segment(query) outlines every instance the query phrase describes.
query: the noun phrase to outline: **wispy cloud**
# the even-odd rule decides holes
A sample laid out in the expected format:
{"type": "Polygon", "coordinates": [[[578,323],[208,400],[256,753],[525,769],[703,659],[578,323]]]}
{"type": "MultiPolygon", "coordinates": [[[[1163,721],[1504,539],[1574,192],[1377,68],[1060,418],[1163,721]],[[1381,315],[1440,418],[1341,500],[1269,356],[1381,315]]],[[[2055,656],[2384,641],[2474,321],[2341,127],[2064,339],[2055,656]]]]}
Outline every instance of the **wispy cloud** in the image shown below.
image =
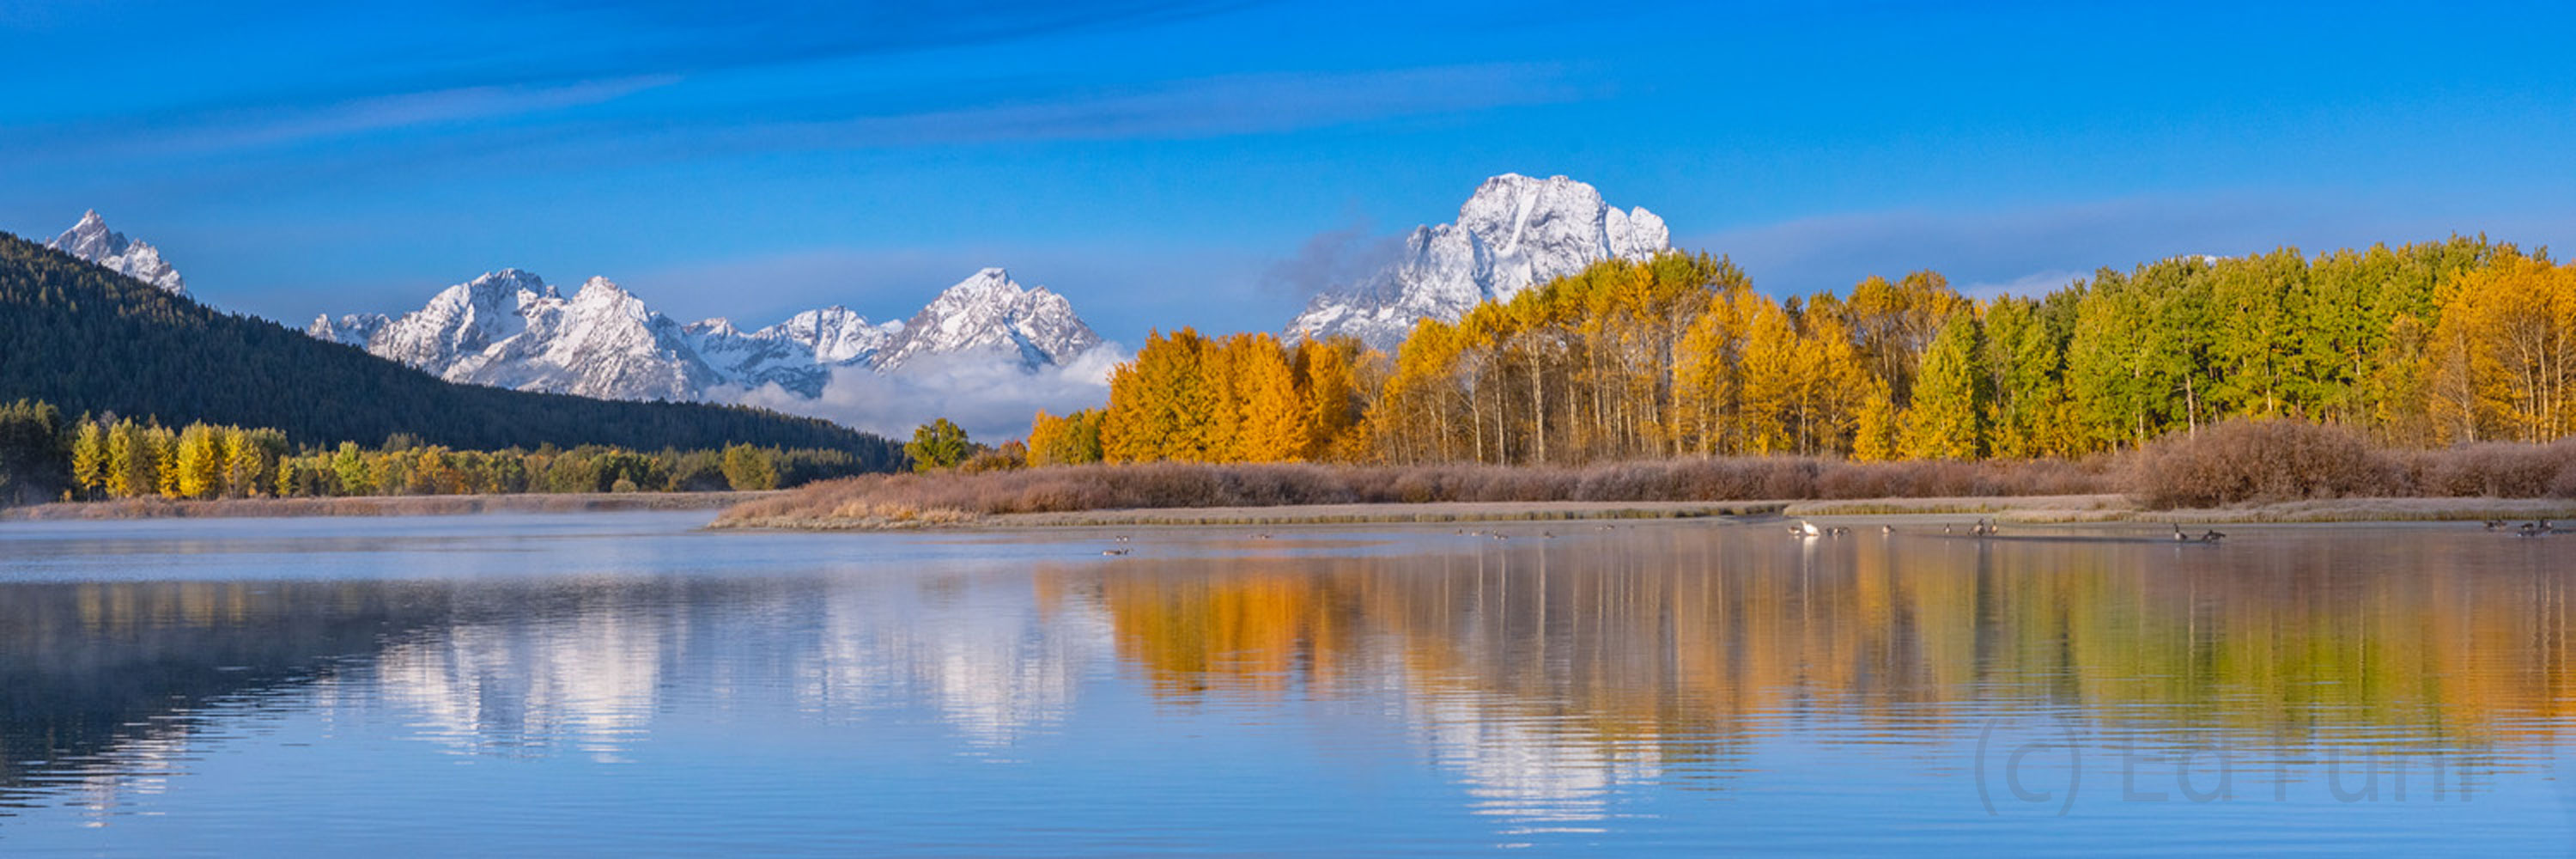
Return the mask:
{"type": "Polygon", "coordinates": [[[1359,219],[1343,227],[1318,233],[1308,238],[1293,255],[1273,262],[1264,269],[1260,283],[1264,289],[1299,301],[1364,283],[1386,266],[1400,259],[1406,245],[1404,236],[1378,233],[1365,219],[1359,219]]]}
{"type": "Polygon", "coordinates": [[[907,52],[969,48],[1040,38],[1149,27],[1262,5],[1252,0],[1096,0],[1074,3],[1057,0],[946,0],[942,2],[839,2],[835,0],[790,0],[764,3],[741,14],[712,14],[706,4],[689,0],[562,0],[536,3],[486,2],[480,13],[496,19],[543,22],[549,31],[587,36],[577,40],[497,40],[479,52],[464,54],[435,72],[442,76],[487,75],[492,83],[585,79],[604,75],[695,74],[907,52]]]}
{"type": "Polygon", "coordinates": [[[914,427],[943,416],[961,425],[975,441],[993,442],[1025,436],[1033,413],[1041,408],[1058,414],[1101,405],[1107,399],[1109,369],[1129,356],[1117,343],[1107,343],[1075,357],[1066,364],[1025,373],[1012,362],[977,352],[925,357],[886,374],[862,368],[839,368],[818,398],[803,398],[772,385],[749,391],[727,390],[710,392],[710,399],[740,402],[828,420],[893,437],[908,437],[914,427]]]}
{"type": "Polygon", "coordinates": [[[182,150],[218,150],[283,145],[394,129],[515,117],[606,102],[677,82],[677,76],[651,75],[553,85],[477,86],[361,98],[328,104],[221,112],[167,122],[147,138],[153,145],[182,150]]]}
{"type": "MultiPolygon", "coordinates": [[[[1184,139],[1285,132],[1406,116],[1432,115],[1516,105],[1559,103],[1583,98],[1588,91],[1555,66],[1542,64],[1477,64],[1473,65],[1338,72],[1237,74],[1114,86],[1063,88],[1037,96],[968,104],[912,105],[880,111],[839,99],[840,117],[747,119],[739,114],[688,122],[698,138],[746,148],[865,148],[1018,141],[1184,139]]],[[[673,116],[658,116],[652,124],[668,133],[689,133],[673,126],[673,116]]],[[[811,114],[813,107],[770,106],[761,109],[775,113],[811,114]]]]}

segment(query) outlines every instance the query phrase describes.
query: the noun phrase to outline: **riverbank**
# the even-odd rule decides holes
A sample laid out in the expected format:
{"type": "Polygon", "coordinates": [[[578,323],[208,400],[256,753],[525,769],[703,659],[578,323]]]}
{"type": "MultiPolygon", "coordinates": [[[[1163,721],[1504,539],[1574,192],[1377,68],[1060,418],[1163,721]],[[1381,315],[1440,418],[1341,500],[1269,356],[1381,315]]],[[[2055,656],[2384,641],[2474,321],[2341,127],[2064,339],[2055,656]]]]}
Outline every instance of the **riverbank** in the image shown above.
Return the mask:
{"type": "Polygon", "coordinates": [[[834,531],[997,530],[1123,526],[1274,526],[1383,523],[1525,522],[1756,517],[1805,518],[1839,522],[1963,522],[1985,519],[2016,526],[2131,522],[2199,524],[2576,519],[2576,501],[2553,499],[2437,498],[2328,499],[2212,508],[2157,510],[2145,508],[2118,494],[2047,496],[1898,498],[1810,501],[1660,502],[1457,502],[1148,508],[985,514],[948,510],[922,514],[896,510],[853,516],[750,515],[730,510],[710,526],[721,529],[834,531]]]}
{"type": "Polygon", "coordinates": [[[581,493],[436,496],[377,496],[322,498],[266,498],[195,500],[143,499],[85,502],[60,502],[16,508],[0,508],[0,521],[57,521],[168,518],[218,518],[463,515],[489,513],[541,513],[715,510],[782,495],[785,491],[669,493],[581,493]]]}

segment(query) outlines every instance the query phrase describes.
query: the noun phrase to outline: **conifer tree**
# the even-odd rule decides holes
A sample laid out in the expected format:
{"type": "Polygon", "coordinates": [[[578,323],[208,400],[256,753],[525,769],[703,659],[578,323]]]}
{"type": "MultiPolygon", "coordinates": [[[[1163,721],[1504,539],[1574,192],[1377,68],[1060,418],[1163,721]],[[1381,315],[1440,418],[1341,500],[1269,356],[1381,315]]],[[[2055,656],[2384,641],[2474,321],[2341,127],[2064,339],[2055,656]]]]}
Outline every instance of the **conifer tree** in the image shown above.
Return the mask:
{"type": "Polygon", "coordinates": [[[1856,417],[1852,457],[1861,461],[1887,461],[1899,458],[1902,454],[1900,434],[1909,416],[1900,414],[1887,383],[1873,376],[1869,380],[1862,407],[1856,417]]]}
{"type": "Polygon", "coordinates": [[[1914,399],[1908,409],[1904,449],[1909,458],[1967,460],[1983,457],[1986,447],[1986,373],[1982,365],[1983,352],[1978,323],[1973,312],[1965,309],[1954,312],[1922,356],[1914,399]]]}

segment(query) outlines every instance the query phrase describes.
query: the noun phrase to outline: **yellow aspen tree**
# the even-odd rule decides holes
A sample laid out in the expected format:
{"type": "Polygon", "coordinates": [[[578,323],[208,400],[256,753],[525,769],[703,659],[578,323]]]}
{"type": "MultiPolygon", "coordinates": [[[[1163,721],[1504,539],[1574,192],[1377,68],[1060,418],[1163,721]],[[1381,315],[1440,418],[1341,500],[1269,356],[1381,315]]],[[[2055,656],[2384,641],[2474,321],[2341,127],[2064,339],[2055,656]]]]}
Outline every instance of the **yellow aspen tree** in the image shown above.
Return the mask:
{"type": "Polygon", "coordinates": [[[154,460],[153,472],[156,484],[154,488],[162,497],[175,500],[186,496],[182,493],[179,460],[179,433],[155,424],[147,433],[148,441],[154,460]]]}
{"type": "Polygon", "coordinates": [[[175,487],[178,497],[193,498],[210,498],[220,494],[222,487],[221,449],[217,428],[201,423],[192,423],[181,431],[177,440],[175,487]]]}
{"type": "Polygon", "coordinates": [[[2544,442],[2566,434],[2575,408],[2569,402],[2571,382],[2576,382],[2576,272],[2516,253],[2500,256],[2488,265],[2463,274],[2448,286],[2422,374],[2431,389],[2430,407],[2439,439],[2454,442],[2507,438],[2528,442],[2544,442]]]}
{"type": "Polygon", "coordinates": [[[1237,445],[1244,460],[1259,462],[1302,461],[1314,435],[1309,407],[1297,389],[1295,376],[1277,342],[1263,335],[1256,346],[1240,357],[1239,376],[1244,395],[1237,445]]]}
{"type": "Polygon", "coordinates": [[[110,467],[108,432],[98,420],[85,419],[80,422],[74,441],[72,462],[74,483],[86,495],[96,494],[107,484],[110,467]]]}
{"type": "Polygon", "coordinates": [[[1360,347],[1357,341],[1349,338],[1338,338],[1330,342],[1302,341],[1297,350],[1302,360],[1310,437],[1303,455],[1310,460],[1342,459],[1351,458],[1351,447],[1361,420],[1360,396],[1355,359],[1360,347]]]}
{"type": "Polygon", "coordinates": [[[1714,305],[1694,320],[1677,344],[1672,383],[1675,401],[1675,432],[1684,447],[1705,456],[1721,452],[1735,453],[1729,430],[1742,382],[1738,369],[1741,337],[1736,329],[1732,306],[1714,305]]]}
{"type": "Polygon", "coordinates": [[[1749,295],[1742,363],[1744,419],[1747,453],[1766,454],[1794,451],[1798,443],[1795,424],[1807,390],[1810,368],[1802,358],[1801,340],[1783,309],[1766,297],[1749,295]]]}

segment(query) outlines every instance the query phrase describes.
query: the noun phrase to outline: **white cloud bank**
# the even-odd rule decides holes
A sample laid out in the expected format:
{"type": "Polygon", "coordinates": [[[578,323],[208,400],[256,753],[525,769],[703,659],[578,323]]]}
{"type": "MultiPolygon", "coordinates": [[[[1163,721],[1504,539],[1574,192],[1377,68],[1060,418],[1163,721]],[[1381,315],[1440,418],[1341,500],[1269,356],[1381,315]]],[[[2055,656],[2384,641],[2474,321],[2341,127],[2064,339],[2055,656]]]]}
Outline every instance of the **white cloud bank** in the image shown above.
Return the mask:
{"type": "Polygon", "coordinates": [[[711,390],[707,399],[734,402],[830,420],[897,439],[908,439],[916,426],[942,416],[962,426],[974,441],[989,443],[1025,437],[1034,412],[1041,409],[1058,414],[1102,405],[1107,400],[1109,370],[1130,356],[1118,343],[1104,343],[1057,365],[1026,372],[1013,360],[981,352],[926,355],[885,374],[863,367],[839,367],[818,397],[804,398],[772,384],[756,389],[711,390]]]}

